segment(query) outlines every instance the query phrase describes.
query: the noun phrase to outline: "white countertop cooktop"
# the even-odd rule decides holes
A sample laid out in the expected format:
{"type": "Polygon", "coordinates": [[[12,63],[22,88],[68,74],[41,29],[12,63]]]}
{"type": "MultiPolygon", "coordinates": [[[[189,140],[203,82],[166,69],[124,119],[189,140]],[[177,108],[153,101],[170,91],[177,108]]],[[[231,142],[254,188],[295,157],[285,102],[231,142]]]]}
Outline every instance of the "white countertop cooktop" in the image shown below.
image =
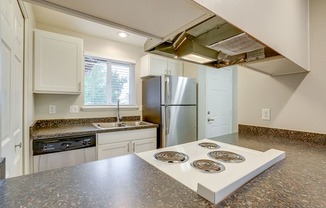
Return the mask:
{"type": "Polygon", "coordinates": [[[217,204],[230,194],[250,180],[279,161],[285,158],[285,152],[283,151],[273,149],[263,152],[228,144],[207,139],[188,143],[164,148],[140,153],[137,153],[138,156],[170,176],[188,187],[213,203],[217,204]],[[184,153],[189,156],[189,160],[183,163],[171,164],[161,162],[154,159],[154,154],[162,151],[175,151],[184,153]],[[209,159],[220,163],[225,166],[225,170],[217,173],[208,173],[202,172],[194,168],[190,165],[193,161],[200,159],[209,159]],[[245,161],[240,163],[231,163],[221,162],[208,157],[208,153],[216,150],[220,150],[233,152],[241,155],[245,157],[245,161]],[[202,142],[210,142],[218,144],[222,148],[216,149],[208,149],[197,145],[202,142]]]}

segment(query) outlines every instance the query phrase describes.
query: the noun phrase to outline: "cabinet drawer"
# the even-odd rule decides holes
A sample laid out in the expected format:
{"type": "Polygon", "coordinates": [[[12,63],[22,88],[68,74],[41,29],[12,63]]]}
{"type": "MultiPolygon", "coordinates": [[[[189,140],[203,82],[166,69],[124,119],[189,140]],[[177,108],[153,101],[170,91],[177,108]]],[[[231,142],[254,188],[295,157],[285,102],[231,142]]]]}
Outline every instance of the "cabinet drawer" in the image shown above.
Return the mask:
{"type": "Polygon", "coordinates": [[[147,129],[132,130],[113,132],[101,133],[97,134],[97,143],[98,145],[110,143],[115,142],[129,141],[132,140],[147,138],[151,138],[156,137],[156,128],[149,128],[147,129]]]}

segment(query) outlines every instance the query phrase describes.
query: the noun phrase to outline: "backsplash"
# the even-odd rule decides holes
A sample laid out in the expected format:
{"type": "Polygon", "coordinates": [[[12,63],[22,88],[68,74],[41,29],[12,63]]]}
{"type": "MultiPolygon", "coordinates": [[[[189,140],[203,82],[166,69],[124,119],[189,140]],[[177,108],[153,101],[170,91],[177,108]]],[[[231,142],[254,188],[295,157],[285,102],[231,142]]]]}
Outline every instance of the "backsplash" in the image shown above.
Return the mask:
{"type": "Polygon", "coordinates": [[[292,140],[300,140],[306,142],[311,142],[313,143],[326,145],[326,134],[315,133],[299,131],[290,130],[282,129],[271,128],[255,126],[239,124],[238,127],[239,134],[253,135],[260,136],[268,136],[279,137],[292,140]]]}

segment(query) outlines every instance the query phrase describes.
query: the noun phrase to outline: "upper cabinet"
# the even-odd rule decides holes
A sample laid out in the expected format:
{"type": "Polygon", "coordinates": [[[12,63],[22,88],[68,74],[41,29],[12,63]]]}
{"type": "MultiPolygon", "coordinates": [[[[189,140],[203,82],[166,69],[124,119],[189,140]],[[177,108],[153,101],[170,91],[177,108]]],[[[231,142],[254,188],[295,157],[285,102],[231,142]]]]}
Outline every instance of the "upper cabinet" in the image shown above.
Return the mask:
{"type": "Polygon", "coordinates": [[[169,75],[183,76],[183,62],[181,61],[176,60],[163,57],[151,54],[147,54],[141,58],[141,77],[159,76],[164,74],[169,75]]]}
{"type": "Polygon", "coordinates": [[[83,40],[78,38],[50,32],[39,30],[34,31],[35,36],[34,59],[34,93],[42,93],[65,94],[79,94],[81,91],[81,77],[83,66],[83,40]]]}

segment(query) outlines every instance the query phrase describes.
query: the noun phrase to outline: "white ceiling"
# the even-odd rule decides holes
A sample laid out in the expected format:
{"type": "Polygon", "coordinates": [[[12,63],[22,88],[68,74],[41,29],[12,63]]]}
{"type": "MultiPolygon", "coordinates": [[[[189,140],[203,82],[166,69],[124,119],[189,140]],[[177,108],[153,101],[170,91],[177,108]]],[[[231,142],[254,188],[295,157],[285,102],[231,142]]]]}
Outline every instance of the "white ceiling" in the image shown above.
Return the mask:
{"type": "Polygon", "coordinates": [[[177,30],[181,27],[207,14],[207,10],[190,0],[114,0],[68,0],[47,0],[47,2],[85,14],[98,18],[106,20],[153,35],[159,37],[164,37],[177,30]]]}
{"type": "MultiPolygon", "coordinates": [[[[67,29],[67,28],[89,34],[91,29],[99,35],[107,34],[104,37],[116,40],[115,36],[118,31],[113,29],[124,30],[157,41],[167,40],[188,28],[201,22],[209,17],[213,16],[213,13],[199,5],[192,0],[106,0],[43,0],[24,0],[26,1],[37,4],[63,12],[67,14],[71,14],[76,17],[71,17],[52,11],[47,11],[43,8],[35,7],[37,21],[41,23],[48,24],[67,29]],[[109,29],[104,29],[100,24],[112,27],[109,29]],[[89,20],[89,21],[78,19],[77,17],[89,20]],[[91,22],[101,23],[92,25],[91,22]]],[[[135,39],[132,43],[139,45],[135,39]]]]}
{"type": "Polygon", "coordinates": [[[93,36],[117,41],[137,46],[143,47],[147,37],[145,37],[128,32],[128,37],[123,39],[118,36],[118,33],[123,30],[116,29],[102,24],[101,24],[90,21],[60,12],[40,6],[33,5],[34,14],[36,19],[37,23],[45,24],[63,29],[81,33],[93,36]]]}

